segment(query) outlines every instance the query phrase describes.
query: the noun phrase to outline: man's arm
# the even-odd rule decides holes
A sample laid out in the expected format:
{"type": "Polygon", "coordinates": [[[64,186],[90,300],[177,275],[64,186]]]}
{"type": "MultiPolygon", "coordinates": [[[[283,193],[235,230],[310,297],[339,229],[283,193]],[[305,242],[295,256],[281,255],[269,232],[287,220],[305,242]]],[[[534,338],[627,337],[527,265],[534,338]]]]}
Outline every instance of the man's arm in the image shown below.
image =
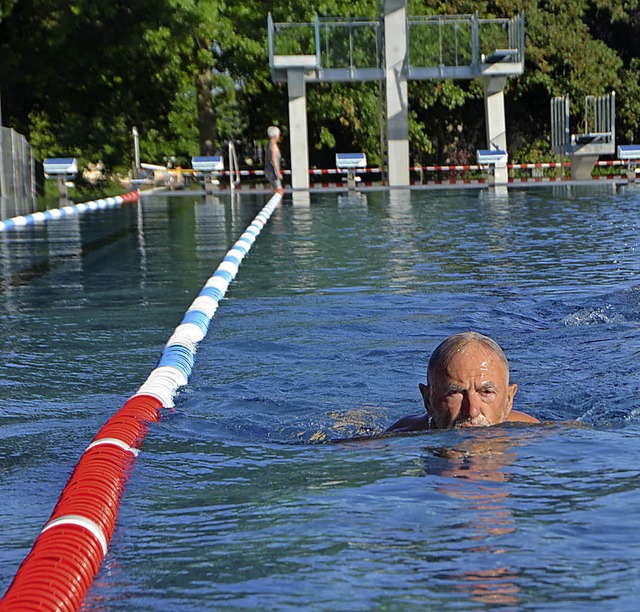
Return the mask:
{"type": "Polygon", "coordinates": [[[384,433],[421,431],[430,429],[430,423],[428,414],[424,413],[424,414],[415,415],[403,417],[394,423],[384,433]]]}

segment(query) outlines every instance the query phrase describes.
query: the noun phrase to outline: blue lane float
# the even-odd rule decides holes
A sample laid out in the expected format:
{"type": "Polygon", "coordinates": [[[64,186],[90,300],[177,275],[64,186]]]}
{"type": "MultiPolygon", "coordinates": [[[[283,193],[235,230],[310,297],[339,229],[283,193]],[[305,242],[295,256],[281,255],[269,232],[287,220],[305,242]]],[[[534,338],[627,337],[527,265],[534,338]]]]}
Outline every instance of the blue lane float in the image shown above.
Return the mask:
{"type": "Polygon", "coordinates": [[[21,215],[0,221],[0,232],[8,231],[30,227],[37,224],[72,216],[76,216],[85,212],[99,210],[116,207],[126,202],[138,201],[140,194],[137,190],[119,196],[115,196],[62,207],[33,213],[25,215],[21,215]]]}
{"type": "Polygon", "coordinates": [[[274,194],[225,257],[193,302],[164,348],[157,366],[137,392],[102,427],[79,460],[51,515],[0,602],[0,612],[24,612],[30,610],[53,612],[79,610],[106,554],[114,530],[121,497],[149,424],[159,421],[162,407],[172,407],[174,394],[180,386],[186,385],[195,361],[196,346],[205,337],[210,321],[234,278],[243,259],[282,198],[281,194],[274,194]]]}
{"type": "Polygon", "coordinates": [[[166,407],[172,407],[174,395],[179,387],[186,385],[194,364],[197,344],[205,337],[211,320],[225,294],[230,283],[234,280],[242,261],[281,200],[280,194],[275,194],[247,228],[228,252],[186,312],[182,320],[168,341],[155,368],[136,394],[155,397],[166,407]]]}

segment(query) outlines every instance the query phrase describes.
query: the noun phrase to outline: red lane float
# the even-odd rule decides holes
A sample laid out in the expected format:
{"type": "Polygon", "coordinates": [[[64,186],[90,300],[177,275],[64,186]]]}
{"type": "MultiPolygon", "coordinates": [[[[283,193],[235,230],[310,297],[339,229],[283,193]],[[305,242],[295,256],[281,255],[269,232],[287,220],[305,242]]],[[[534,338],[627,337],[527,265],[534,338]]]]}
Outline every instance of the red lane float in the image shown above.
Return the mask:
{"type": "Polygon", "coordinates": [[[100,429],[79,460],[50,517],[18,571],[0,604],[0,612],[20,612],[37,611],[64,612],[78,610],[98,572],[114,530],[122,494],[149,424],[159,420],[161,408],[173,406],[173,395],[179,386],[186,385],[195,357],[195,347],[206,333],[210,321],[244,257],[283,196],[275,193],[226,256],[205,286],[166,345],[158,364],[142,387],[100,429]]]}
{"type": "Polygon", "coordinates": [[[150,422],[158,422],[162,403],[156,397],[137,395],[128,400],[105,424],[96,435],[78,462],[50,517],[18,571],[0,604],[0,611],[26,612],[30,610],[73,611],[78,610],[100,567],[115,527],[120,500],[137,454],[150,422]]]}

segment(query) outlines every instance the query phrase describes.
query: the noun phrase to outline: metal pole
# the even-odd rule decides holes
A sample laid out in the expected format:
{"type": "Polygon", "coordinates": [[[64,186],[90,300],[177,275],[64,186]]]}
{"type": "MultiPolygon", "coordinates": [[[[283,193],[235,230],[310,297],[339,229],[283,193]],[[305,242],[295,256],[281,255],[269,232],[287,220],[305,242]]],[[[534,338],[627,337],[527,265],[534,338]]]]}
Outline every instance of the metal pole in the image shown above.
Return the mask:
{"type": "Polygon", "coordinates": [[[139,138],[139,134],[136,126],[132,127],[132,131],[134,142],[134,179],[138,179],[138,173],[140,166],[139,138]]]}

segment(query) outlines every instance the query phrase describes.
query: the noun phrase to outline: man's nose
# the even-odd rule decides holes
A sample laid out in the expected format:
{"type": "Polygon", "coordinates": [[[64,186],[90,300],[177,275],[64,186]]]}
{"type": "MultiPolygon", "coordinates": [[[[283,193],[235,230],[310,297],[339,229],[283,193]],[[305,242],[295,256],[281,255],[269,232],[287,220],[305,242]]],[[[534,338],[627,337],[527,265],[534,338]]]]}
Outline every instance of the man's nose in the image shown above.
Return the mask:
{"type": "Polygon", "coordinates": [[[463,409],[467,418],[474,419],[482,414],[481,409],[481,403],[479,394],[473,391],[470,391],[465,395],[465,399],[463,409]]]}

